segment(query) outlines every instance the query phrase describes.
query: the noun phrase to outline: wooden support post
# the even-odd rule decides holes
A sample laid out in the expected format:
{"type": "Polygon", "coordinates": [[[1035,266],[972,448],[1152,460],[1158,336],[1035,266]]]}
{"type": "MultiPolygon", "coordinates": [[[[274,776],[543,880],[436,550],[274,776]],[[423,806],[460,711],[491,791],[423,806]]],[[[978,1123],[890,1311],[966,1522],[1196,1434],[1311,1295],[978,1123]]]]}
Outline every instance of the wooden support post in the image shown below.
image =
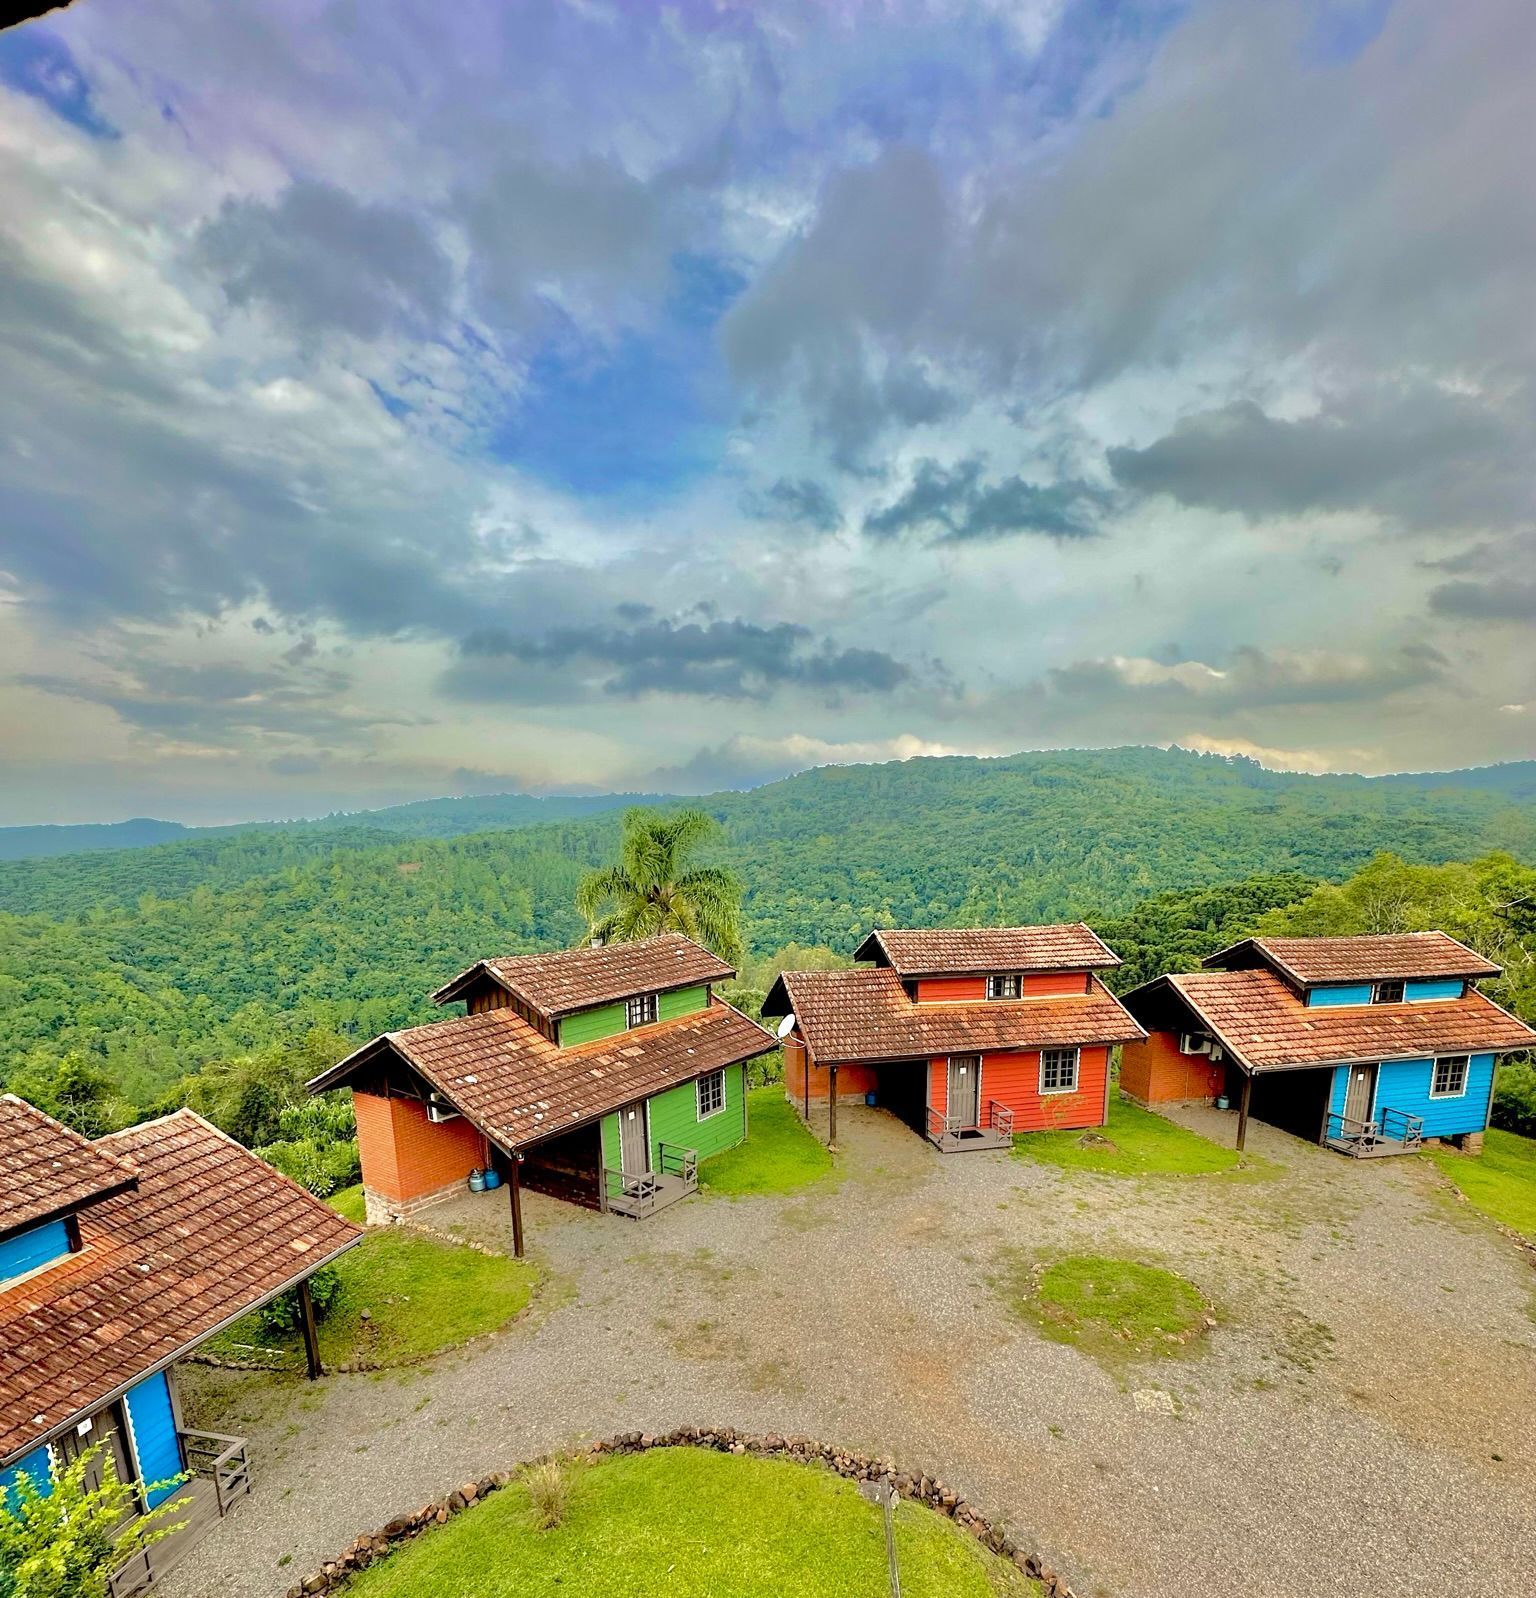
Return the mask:
{"type": "Polygon", "coordinates": [[[1252,1073],[1245,1071],[1243,1075],[1243,1084],[1240,1102],[1236,1146],[1237,1151],[1243,1151],[1245,1146],[1253,1081],[1252,1073]]]}
{"type": "Polygon", "coordinates": [[[309,1278],[305,1278],[298,1286],[301,1326],[306,1358],[307,1376],[310,1381],[318,1379],[323,1373],[319,1349],[316,1323],[309,1278]]]}
{"type": "Polygon", "coordinates": [[[509,1163],[508,1185],[509,1189],[513,1236],[514,1257],[524,1258],[524,1245],[520,1175],[521,1156],[514,1153],[509,1163]]]}
{"type": "Polygon", "coordinates": [[[829,1134],[828,1147],[830,1151],[836,1152],[837,1136],[837,1092],[838,1070],[837,1063],[832,1063],[829,1069],[829,1134]]]}
{"type": "Polygon", "coordinates": [[[597,1160],[596,1168],[599,1206],[600,1213],[609,1214],[609,1205],[607,1187],[607,1171],[604,1151],[602,1126],[599,1122],[596,1128],[597,1160]]]}

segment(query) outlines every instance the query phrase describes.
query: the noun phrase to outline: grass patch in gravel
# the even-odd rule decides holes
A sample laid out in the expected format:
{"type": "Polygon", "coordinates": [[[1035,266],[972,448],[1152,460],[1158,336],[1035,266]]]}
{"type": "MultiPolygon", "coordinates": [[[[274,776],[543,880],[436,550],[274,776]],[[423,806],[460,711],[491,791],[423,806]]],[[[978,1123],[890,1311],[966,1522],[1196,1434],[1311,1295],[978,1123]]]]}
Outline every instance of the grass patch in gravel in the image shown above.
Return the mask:
{"type": "Polygon", "coordinates": [[[1033,1323],[1048,1339],[1072,1345],[1095,1357],[1114,1360],[1168,1356],[1182,1352],[1208,1327],[1209,1307],[1196,1286],[1167,1269],[1124,1259],[1093,1255],[1073,1255],[1048,1261],[1020,1262],[997,1283],[1017,1314],[1033,1323]]]}
{"type": "Polygon", "coordinates": [[[1536,1240],[1536,1140],[1498,1129],[1486,1131],[1483,1154],[1470,1157],[1448,1147],[1430,1151],[1429,1156],[1438,1168],[1477,1209],[1527,1238],[1536,1240]]]}
{"type": "Polygon", "coordinates": [[[1247,1158],[1132,1102],[1116,1089],[1110,1097],[1108,1125],[1094,1129],[1023,1133],[1014,1137],[1014,1155],[1065,1169],[1125,1176],[1204,1175],[1234,1170],[1267,1171],[1267,1163],[1247,1158]]]}
{"type": "MultiPolygon", "coordinates": [[[[796,1594],[796,1598],[838,1598],[888,1592],[881,1510],[860,1498],[855,1485],[826,1471],[785,1461],[677,1447],[564,1467],[562,1523],[540,1531],[529,1485],[519,1480],[355,1577],[347,1592],[361,1598],[641,1598],[757,1598],[766,1593],[796,1594]]],[[[921,1506],[901,1500],[895,1516],[903,1598],[1021,1598],[1040,1589],[948,1521],[921,1506]]]]}
{"type": "MultiPolygon", "coordinates": [[[[401,1364],[450,1348],[472,1337],[501,1328],[527,1307],[539,1274],[535,1265],[502,1256],[491,1256],[425,1236],[404,1226],[370,1231],[358,1246],[343,1256],[334,1268],[342,1283],[342,1294],[319,1325],[319,1341],[324,1364],[401,1364]]],[[[248,1355],[252,1346],[303,1360],[299,1333],[275,1334],[253,1317],[247,1317],[205,1345],[211,1355],[236,1358],[248,1355]]]]}
{"type": "Polygon", "coordinates": [[[699,1169],[700,1187],[729,1196],[790,1193],[822,1181],[833,1171],[833,1158],[821,1142],[808,1130],[778,1085],[771,1085],[748,1092],[748,1138],[743,1144],[701,1162],[699,1169]]]}

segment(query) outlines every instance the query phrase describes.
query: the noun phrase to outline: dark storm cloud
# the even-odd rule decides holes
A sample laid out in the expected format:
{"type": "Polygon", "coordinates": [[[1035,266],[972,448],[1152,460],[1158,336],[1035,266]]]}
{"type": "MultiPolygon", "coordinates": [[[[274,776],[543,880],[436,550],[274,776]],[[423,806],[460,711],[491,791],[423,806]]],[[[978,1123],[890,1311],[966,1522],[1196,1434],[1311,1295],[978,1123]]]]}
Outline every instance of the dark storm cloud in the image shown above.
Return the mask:
{"type": "Polygon", "coordinates": [[[1446,617],[1496,621],[1536,622],[1536,582],[1525,580],[1454,581],[1443,584],[1433,590],[1430,597],[1431,607],[1437,614],[1446,617]]]}
{"type": "Polygon", "coordinates": [[[842,525],[843,516],[834,496],[824,485],[812,479],[781,478],[750,502],[749,512],[762,520],[777,520],[806,527],[822,533],[836,532],[842,525]]]}
{"type": "Polygon", "coordinates": [[[1522,522],[1536,510],[1529,471],[1519,459],[1518,434],[1510,419],[1487,401],[1421,388],[1355,397],[1317,415],[1291,421],[1268,416],[1256,403],[1244,402],[1186,418],[1171,433],[1142,449],[1115,447],[1107,452],[1109,466],[1120,485],[1140,492],[1166,494],[1187,505],[1234,511],[1253,519],[1320,511],[1371,510],[1417,528],[1522,522]]]}
{"type": "Polygon", "coordinates": [[[832,697],[847,693],[889,693],[909,680],[912,669],[887,653],[861,648],[840,648],[796,623],[759,624],[742,619],[658,620],[625,627],[600,626],[560,627],[536,634],[488,628],[465,637],[458,660],[441,679],[442,689],[453,697],[476,700],[522,699],[533,681],[539,694],[547,692],[551,677],[631,698],[653,693],[732,699],[763,699],[782,688],[797,688],[832,697]]]}
{"type": "Polygon", "coordinates": [[[403,209],[361,201],[335,185],[300,178],[270,204],[254,199],[227,199],[217,217],[204,226],[195,244],[195,259],[218,280],[232,305],[262,304],[306,335],[336,329],[367,339],[377,338],[399,322],[434,328],[447,312],[453,283],[450,263],[425,222],[403,209]]]}
{"type": "Polygon", "coordinates": [[[1093,537],[1107,495],[1079,480],[1053,485],[1037,485],[1014,474],[989,485],[982,482],[984,461],[977,456],[947,468],[931,458],[919,461],[907,490],[881,510],[866,517],[863,530],[874,538],[893,538],[924,533],[939,542],[988,541],[1029,534],[1067,540],[1093,537]]]}

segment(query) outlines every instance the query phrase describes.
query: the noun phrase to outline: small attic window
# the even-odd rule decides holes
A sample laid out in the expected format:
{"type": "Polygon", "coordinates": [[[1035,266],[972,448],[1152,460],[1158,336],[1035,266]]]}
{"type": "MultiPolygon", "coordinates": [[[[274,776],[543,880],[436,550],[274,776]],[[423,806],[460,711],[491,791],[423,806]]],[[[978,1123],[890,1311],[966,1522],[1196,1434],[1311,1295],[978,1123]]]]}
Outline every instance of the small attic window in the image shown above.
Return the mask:
{"type": "Polygon", "coordinates": [[[630,997],[626,1002],[626,1027],[633,1028],[653,1023],[658,1019],[658,995],[653,992],[630,997]]]}
{"type": "Polygon", "coordinates": [[[986,983],[986,996],[988,1000],[1007,1000],[1021,998],[1021,977],[1017,973],[988,975],[986,983]]]}
{"type": "Polygon", "coordinates": [[[1401,980],[1377,981],[1373,986],[1371,1000],[1372,1004],[1395,1004],[1405,1002],[1405,983],[1401,980]]]}

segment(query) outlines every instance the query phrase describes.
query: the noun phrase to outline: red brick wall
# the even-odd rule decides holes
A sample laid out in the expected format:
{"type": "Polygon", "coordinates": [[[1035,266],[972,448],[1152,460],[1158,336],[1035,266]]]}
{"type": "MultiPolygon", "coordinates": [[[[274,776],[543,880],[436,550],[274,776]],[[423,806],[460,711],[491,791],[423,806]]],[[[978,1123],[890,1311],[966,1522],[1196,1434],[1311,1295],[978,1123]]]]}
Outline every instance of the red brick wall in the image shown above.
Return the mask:
{"type": "MultiPolygon", "coordinates": [[[[803,1102],[807,1095],[806,1049],[797,1039],[790,1038],[784,1044],[784,1084],[786,1093],[790,1098],[803,1102]]],[[[848,1063],[838,1065],[838,1093],[840,1101],[846,1098],[863,1097],[866,1092],[876,1090],[878,1083],[877,1071],[872,1065],[848,1063]]],[[[809,1069],[808,1095],[811,1101],[826,1101],[830,1096],[830,1071],[812,1058],[809,1069]]]]}
{"type": "Polygon", "coordinates": [[[364,1186],[388,1199],[405,1203],[452,1185],[487,1163],[486,1140],[463,1118],[437,1124],[428,1121],[424,1103],[414,1099],[353,1092],[364,1186]]]}
{"type": "Polygon", "coordinates": [[[1153,1030],[1145,1041],[1125,1045],[1122,1052],[1120,1081],[1122,1090],[1146,1104],[1212,1098],[1222,1091],[1225,1075],[1222,1064],[1213,1064],[1207,1056],[1185,1055],[1179,1051],[1179,1033],[1153,1030]]]}

